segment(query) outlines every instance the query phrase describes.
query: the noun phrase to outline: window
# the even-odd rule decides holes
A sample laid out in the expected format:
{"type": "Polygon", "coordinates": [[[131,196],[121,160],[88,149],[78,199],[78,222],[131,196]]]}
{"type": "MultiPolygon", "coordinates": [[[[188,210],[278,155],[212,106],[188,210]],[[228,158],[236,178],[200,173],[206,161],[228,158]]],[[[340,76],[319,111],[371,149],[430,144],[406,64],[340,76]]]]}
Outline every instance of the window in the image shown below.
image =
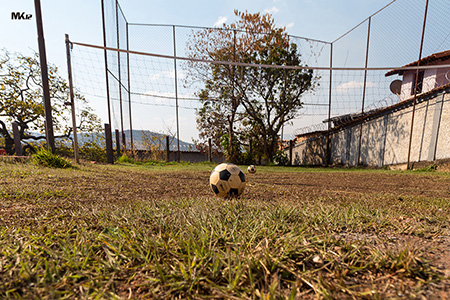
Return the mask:
{"type": "Polygon", "coordinates": [[[417,85],[417,87],[416,84],[416,77],[417,73],[415,71],[413,74],[412,86],[411,91],[411,95],[414,95],[415,91],[416,91],[417,94],[419,94],[423,91],[422,90],[424,75],[424,70],[422,70],[418,72],[417,85]],[[416,85],[416,88],[413,87],[415,87],[416,85]]]}

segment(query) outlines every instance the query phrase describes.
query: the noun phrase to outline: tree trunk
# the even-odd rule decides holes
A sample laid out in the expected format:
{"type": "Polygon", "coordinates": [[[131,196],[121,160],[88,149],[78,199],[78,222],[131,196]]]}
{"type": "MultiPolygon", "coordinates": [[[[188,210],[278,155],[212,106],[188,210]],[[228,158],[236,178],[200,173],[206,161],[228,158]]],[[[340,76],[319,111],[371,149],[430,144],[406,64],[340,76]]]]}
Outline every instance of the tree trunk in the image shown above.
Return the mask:
{"type": "Polygon", "coordinates": [[[234,132],[233,128],[235,116],[235,110],[233,106],[233,111],[229,117],[228,116],[229,126],[228,130],[229,136],[229,143],[227,153],[228,151],[228,160],[233,163],[236,163],[237,161],[237,155],[234,140],[234,132]]]}
{"type": "Polygon", "coordinates": [[[13,155],[15,151],[14,147],[15,147],[14,141],[7,130],[6,126],[5,125],[1,120],[0,123],[0,134],[5,140],[5,148],[6,152],[10,155],[13,155]]]}
{"type": "Polygon", "coordinates": [[[269,152],[268,150],[269,146],[267,141],[267,137],[266,134],[263,134],[262,139],[263,137],[263,143],[264,153],[266,156],[270,164],[272,161],[272,157],[269,152]]]}

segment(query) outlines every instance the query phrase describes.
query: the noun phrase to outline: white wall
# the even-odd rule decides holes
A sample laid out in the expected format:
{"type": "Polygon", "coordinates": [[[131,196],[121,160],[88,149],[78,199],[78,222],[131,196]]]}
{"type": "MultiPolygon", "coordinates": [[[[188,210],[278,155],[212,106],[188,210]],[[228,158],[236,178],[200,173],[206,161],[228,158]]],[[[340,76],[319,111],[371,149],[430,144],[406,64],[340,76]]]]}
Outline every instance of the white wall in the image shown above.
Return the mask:
{"type": "MultiPolygon", "coordinates": [[[[380,166],[407,163],[413,106],[386,113],[364,123],[362,127],[362,133],[360,159],[362,165],[382,167],[380,166]]],[[[422,99],[418,99],[415,111],[410,158],[410,162],[423,161],[431,161],[438,159],[450,158],[450,89],[422,99]]],[[[361,124],[356,124],[332,133],[331,140],[331,158],[332,164],[354,166],[358,165],[359,139],[361,128],[361,124]]],[[[293,163],[298,165],[311,164],[316,164],[322,154],[318,142],[326,143],[324,138],[311,141],[306,141],[294,147],[293,163]]]]}

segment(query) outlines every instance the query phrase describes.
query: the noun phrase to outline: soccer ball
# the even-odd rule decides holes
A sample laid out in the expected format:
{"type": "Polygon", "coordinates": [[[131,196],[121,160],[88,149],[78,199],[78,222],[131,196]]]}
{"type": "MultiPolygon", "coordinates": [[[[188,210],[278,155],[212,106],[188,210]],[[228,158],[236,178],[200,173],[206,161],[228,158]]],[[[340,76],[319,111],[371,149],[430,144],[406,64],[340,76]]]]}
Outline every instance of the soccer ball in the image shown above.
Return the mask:
{"type": "Polygon", "coordinates": [[[253,165],[249,165],[247,169],[248,173],[252,174],[256,173],[256,167],[253,165]]]}
{"type": "Polygon", "coordinates": [[[240,196],[243,192],[245,188],[246,183],[246,179],[244,174],[241,169],[237,166],[231,163],[222,163],[214,168],[210,176],[210,184],[211,188],[216,195],[220,197],[227,197],[240,196]]]}

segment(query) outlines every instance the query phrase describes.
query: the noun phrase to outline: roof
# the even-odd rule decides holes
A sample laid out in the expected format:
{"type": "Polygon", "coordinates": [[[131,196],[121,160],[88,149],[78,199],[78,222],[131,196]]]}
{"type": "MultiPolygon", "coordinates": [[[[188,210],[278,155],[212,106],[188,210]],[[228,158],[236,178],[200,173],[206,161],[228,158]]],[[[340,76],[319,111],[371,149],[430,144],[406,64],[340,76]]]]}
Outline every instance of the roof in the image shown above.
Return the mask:
{"type": "MultiPolygon", "coordinates": [[[[386,112],[398,110],[405,106],[412,105],[416,97],[411,97],[407,99],[390,106],[373,110],[368,112],[363,115],[360,114],[360,116],[348,121],[350,122],[343,123],[333,128],[332,127],[332,131],[341,129],[356,123],[359,123],[368,119],[374,118],[386,112]]],[[[417,99],[423,99],[426,97],[436,93],[442,91],[450,89],[450,82],[449,84],[443,85],[421,94],[417,95],[417,99]]]]}
{"type": "MultiPolygon", "coordinates": [[[[437,64],[434,62],[439,61],[444,61],[450,58],[450,50],[446,50],[441,52],[435,53],[420,60],[420,65],[422,66],[432,64],[437,64]]],[[[396,74],[403,75],[404,70],[398,69],[393,69],[385,74],[386,77],[396,74]]],[[[413,62],[403,66],[404,67],[413,67],[418,65],[418,61],[414,61],[416,62],[413,62]]]]}

